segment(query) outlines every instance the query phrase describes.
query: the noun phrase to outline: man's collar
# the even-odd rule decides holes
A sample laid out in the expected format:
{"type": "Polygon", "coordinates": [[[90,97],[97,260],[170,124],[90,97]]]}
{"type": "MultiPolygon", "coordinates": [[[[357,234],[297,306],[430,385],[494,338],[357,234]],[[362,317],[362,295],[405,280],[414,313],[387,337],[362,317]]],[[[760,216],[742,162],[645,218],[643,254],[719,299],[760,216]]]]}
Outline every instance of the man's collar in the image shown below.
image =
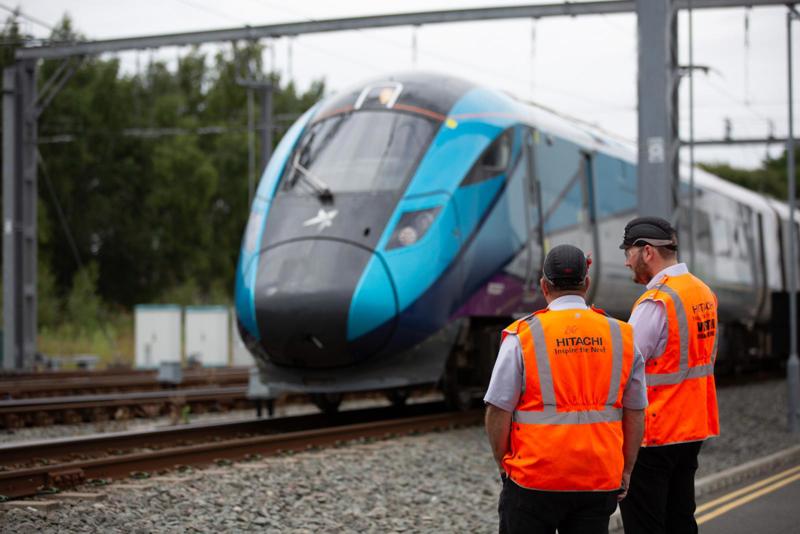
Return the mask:
{"type": "Polygon", "coordinates": [[[548,308],[552,311],[558,311],[568,309],[587,309],[588,307],[583,297],[579,295],[565,295],[555,299],[549,303],[548,308]]]}
{"type": "Polygon", "coordinates": [[[655,275],[646,286],[647,290],[655,288],[665,276],[673,277],[689,273],[686,263],[678,263],[667,267],[662,270],[655,275]]]}

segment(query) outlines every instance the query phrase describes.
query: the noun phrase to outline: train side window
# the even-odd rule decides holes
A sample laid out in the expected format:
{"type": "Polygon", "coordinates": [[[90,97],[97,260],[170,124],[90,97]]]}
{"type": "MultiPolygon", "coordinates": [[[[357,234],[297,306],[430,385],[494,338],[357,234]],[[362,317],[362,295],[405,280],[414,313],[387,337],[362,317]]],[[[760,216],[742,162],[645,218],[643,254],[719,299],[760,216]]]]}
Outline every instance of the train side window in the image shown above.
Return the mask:
{"type": "Polygon", "coordinates": [[[748,242],[747,244],[748,237],[746,233],[745,226],[742,224],[737,224],[734,228],[733,234],[734,256],[740,259],[746,259],[749,257],[748,252],[748,242]]]}
{"type": "Polygon", "coordinates": [[[598,153],[595,157],[594,169],[595,169],[594,191],[596,202],[597,216],[601,219],[633,210],[637,207],[637,179],[635,167],[629,163],[598,153]]]}
{"type": "Polygon", "coordinates": [[[580,223],[583,212],[583,195],[582,184],[578,181],[574,181],[571,187],[559,198],[557,202],[545,215],[545,219],[544,228],[547,233],[552,232],[575,225],[580,223]]]}
{"type": "Polygon", "coordinates": [[[710,219],[708,214],[699,210],[695,210],[694,214],[695,238],[695,250],[708,251],[712,250],[712,236],[710,219]]]}
{"type": "Polygon", "coordinates": [[[511,161],[512,149],[512,130],[507,130],[502,134],[485,150],[469,173],[462,182],[461,186],[477,183],[497,176],[506,172],[511,161]]]}
{"type": "Polygon", "coordinates": [[[730,256],[732,252],[732,244],[730,223],[723,217],[715,214],[712,229],[715,254],[719,256],[730,256]]]}

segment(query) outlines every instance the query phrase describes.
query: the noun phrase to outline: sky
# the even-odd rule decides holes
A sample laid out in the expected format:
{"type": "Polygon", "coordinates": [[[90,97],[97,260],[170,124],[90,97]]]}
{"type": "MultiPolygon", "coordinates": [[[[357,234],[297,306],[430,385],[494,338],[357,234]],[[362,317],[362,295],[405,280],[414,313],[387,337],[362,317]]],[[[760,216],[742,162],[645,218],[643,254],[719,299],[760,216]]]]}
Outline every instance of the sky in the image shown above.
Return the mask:
{"type": "MultiPolygon", "coordinates": [[[[265,53],[265,63],[304,90],[313,80],[324,79],[330,93],[367,79],[411,68],[454,75],[528,99],[596,125],[624,139],[635,140],[637,133],[636,104],[637,38],[634,14],[592,16],[460,23],[316,34],[273,40],[265,53]]],[[[694,64],[711,67],[708,74],[694,74],[694,130],[696,139],[723,138],[729,120],[731,137],[787,136],[788,126],[786,9],[782,7],[695,10],[692,20],[694,64]]],[[[551,3],[556,0],[505,0],[500,4],[482,0],[225,0],[20,0],[0,0],[0,14],[17,7],[34,21],[22,18],[23,30],[43,39],[66,12],[77,30],[92,40],[370,15],[463,8],[551,3]]],[[[779,157],[784,146],[737,146],[694,149],[697,162],[722,162],[741,167],[757,168],[766,156],[779,157]]],[[[125,69],[134,70],[152,57],[174,64],[188,49],[175,47],[151,51],[129,52],[120,56],[125,69]]],[[[681,82],[680,122],[682,138],[689,139],[688,79],[681,82]]],[[[688,64],[688,14],[682,11],[679,17],[679,63],[688,64]]],[[[218,45],[204,45],[211,56],[218,45]]],[[[793,48],[795,60],[800,56],[797,44],[793,48]]],[[[683,148],[682,157],[688,162],[688,150],[683,148]]],[[[794,26],[796,44],[800,24],[794,26]]],[[[800,101],[795,90],[795,110],[800,101]]]]}

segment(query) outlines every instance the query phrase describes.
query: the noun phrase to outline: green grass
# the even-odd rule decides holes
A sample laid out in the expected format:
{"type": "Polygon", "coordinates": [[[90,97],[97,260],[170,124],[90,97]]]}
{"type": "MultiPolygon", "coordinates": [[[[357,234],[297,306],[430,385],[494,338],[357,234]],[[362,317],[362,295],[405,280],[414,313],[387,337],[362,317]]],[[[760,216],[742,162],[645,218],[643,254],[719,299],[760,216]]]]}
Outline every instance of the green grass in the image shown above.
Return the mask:
{"type": "MultiPolygon", "coordinates": [[[[40,327],[38,334],[38,351],[49,357],[60,356],[70,356],[82,354],[92,354],[99,357],[98,368],[121,365],[134,366],[134,339],[133,316],[129,313],[124,313],[109,318],[104,331],[102,327],[98,326],[91,329],[82,328],[69,322],[63,323],[55,327],[40,327]]],[[[74,363],[67,360],[65,368],[74,367],[74,363]]]]}

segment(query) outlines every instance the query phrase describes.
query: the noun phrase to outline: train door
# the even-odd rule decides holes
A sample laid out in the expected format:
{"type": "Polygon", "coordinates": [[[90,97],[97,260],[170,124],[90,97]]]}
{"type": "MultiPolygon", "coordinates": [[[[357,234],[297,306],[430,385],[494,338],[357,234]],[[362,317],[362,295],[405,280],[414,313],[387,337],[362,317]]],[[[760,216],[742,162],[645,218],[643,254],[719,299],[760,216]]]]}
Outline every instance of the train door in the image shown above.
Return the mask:
{"type": "Polygon", "coordinates": [[[566,243],[574,245],[593,256],[593,266],[590,275],[595,276],[595,268],[599,263],[598,237],[592,198],[592,155],[583,150],[578,145],[538,131],[534,135],[534,173],[540,194],[541,226],[544,234],[543,243],[545,253],[556,245],[566,243]]]}
{"type": "Polygon", "coordinates": [[[532,302],[535,298],[539,280],[542,274],[544,247],[544,238],[541,188],[537,181],[535,169],[535,140],[538,134],[537,130],[530,128],[524,128],[522,135],[522,147],[526,173],[525,196],[527,231],[527,244],[526,273],[523,299],[525,303],[532,302]]]}

